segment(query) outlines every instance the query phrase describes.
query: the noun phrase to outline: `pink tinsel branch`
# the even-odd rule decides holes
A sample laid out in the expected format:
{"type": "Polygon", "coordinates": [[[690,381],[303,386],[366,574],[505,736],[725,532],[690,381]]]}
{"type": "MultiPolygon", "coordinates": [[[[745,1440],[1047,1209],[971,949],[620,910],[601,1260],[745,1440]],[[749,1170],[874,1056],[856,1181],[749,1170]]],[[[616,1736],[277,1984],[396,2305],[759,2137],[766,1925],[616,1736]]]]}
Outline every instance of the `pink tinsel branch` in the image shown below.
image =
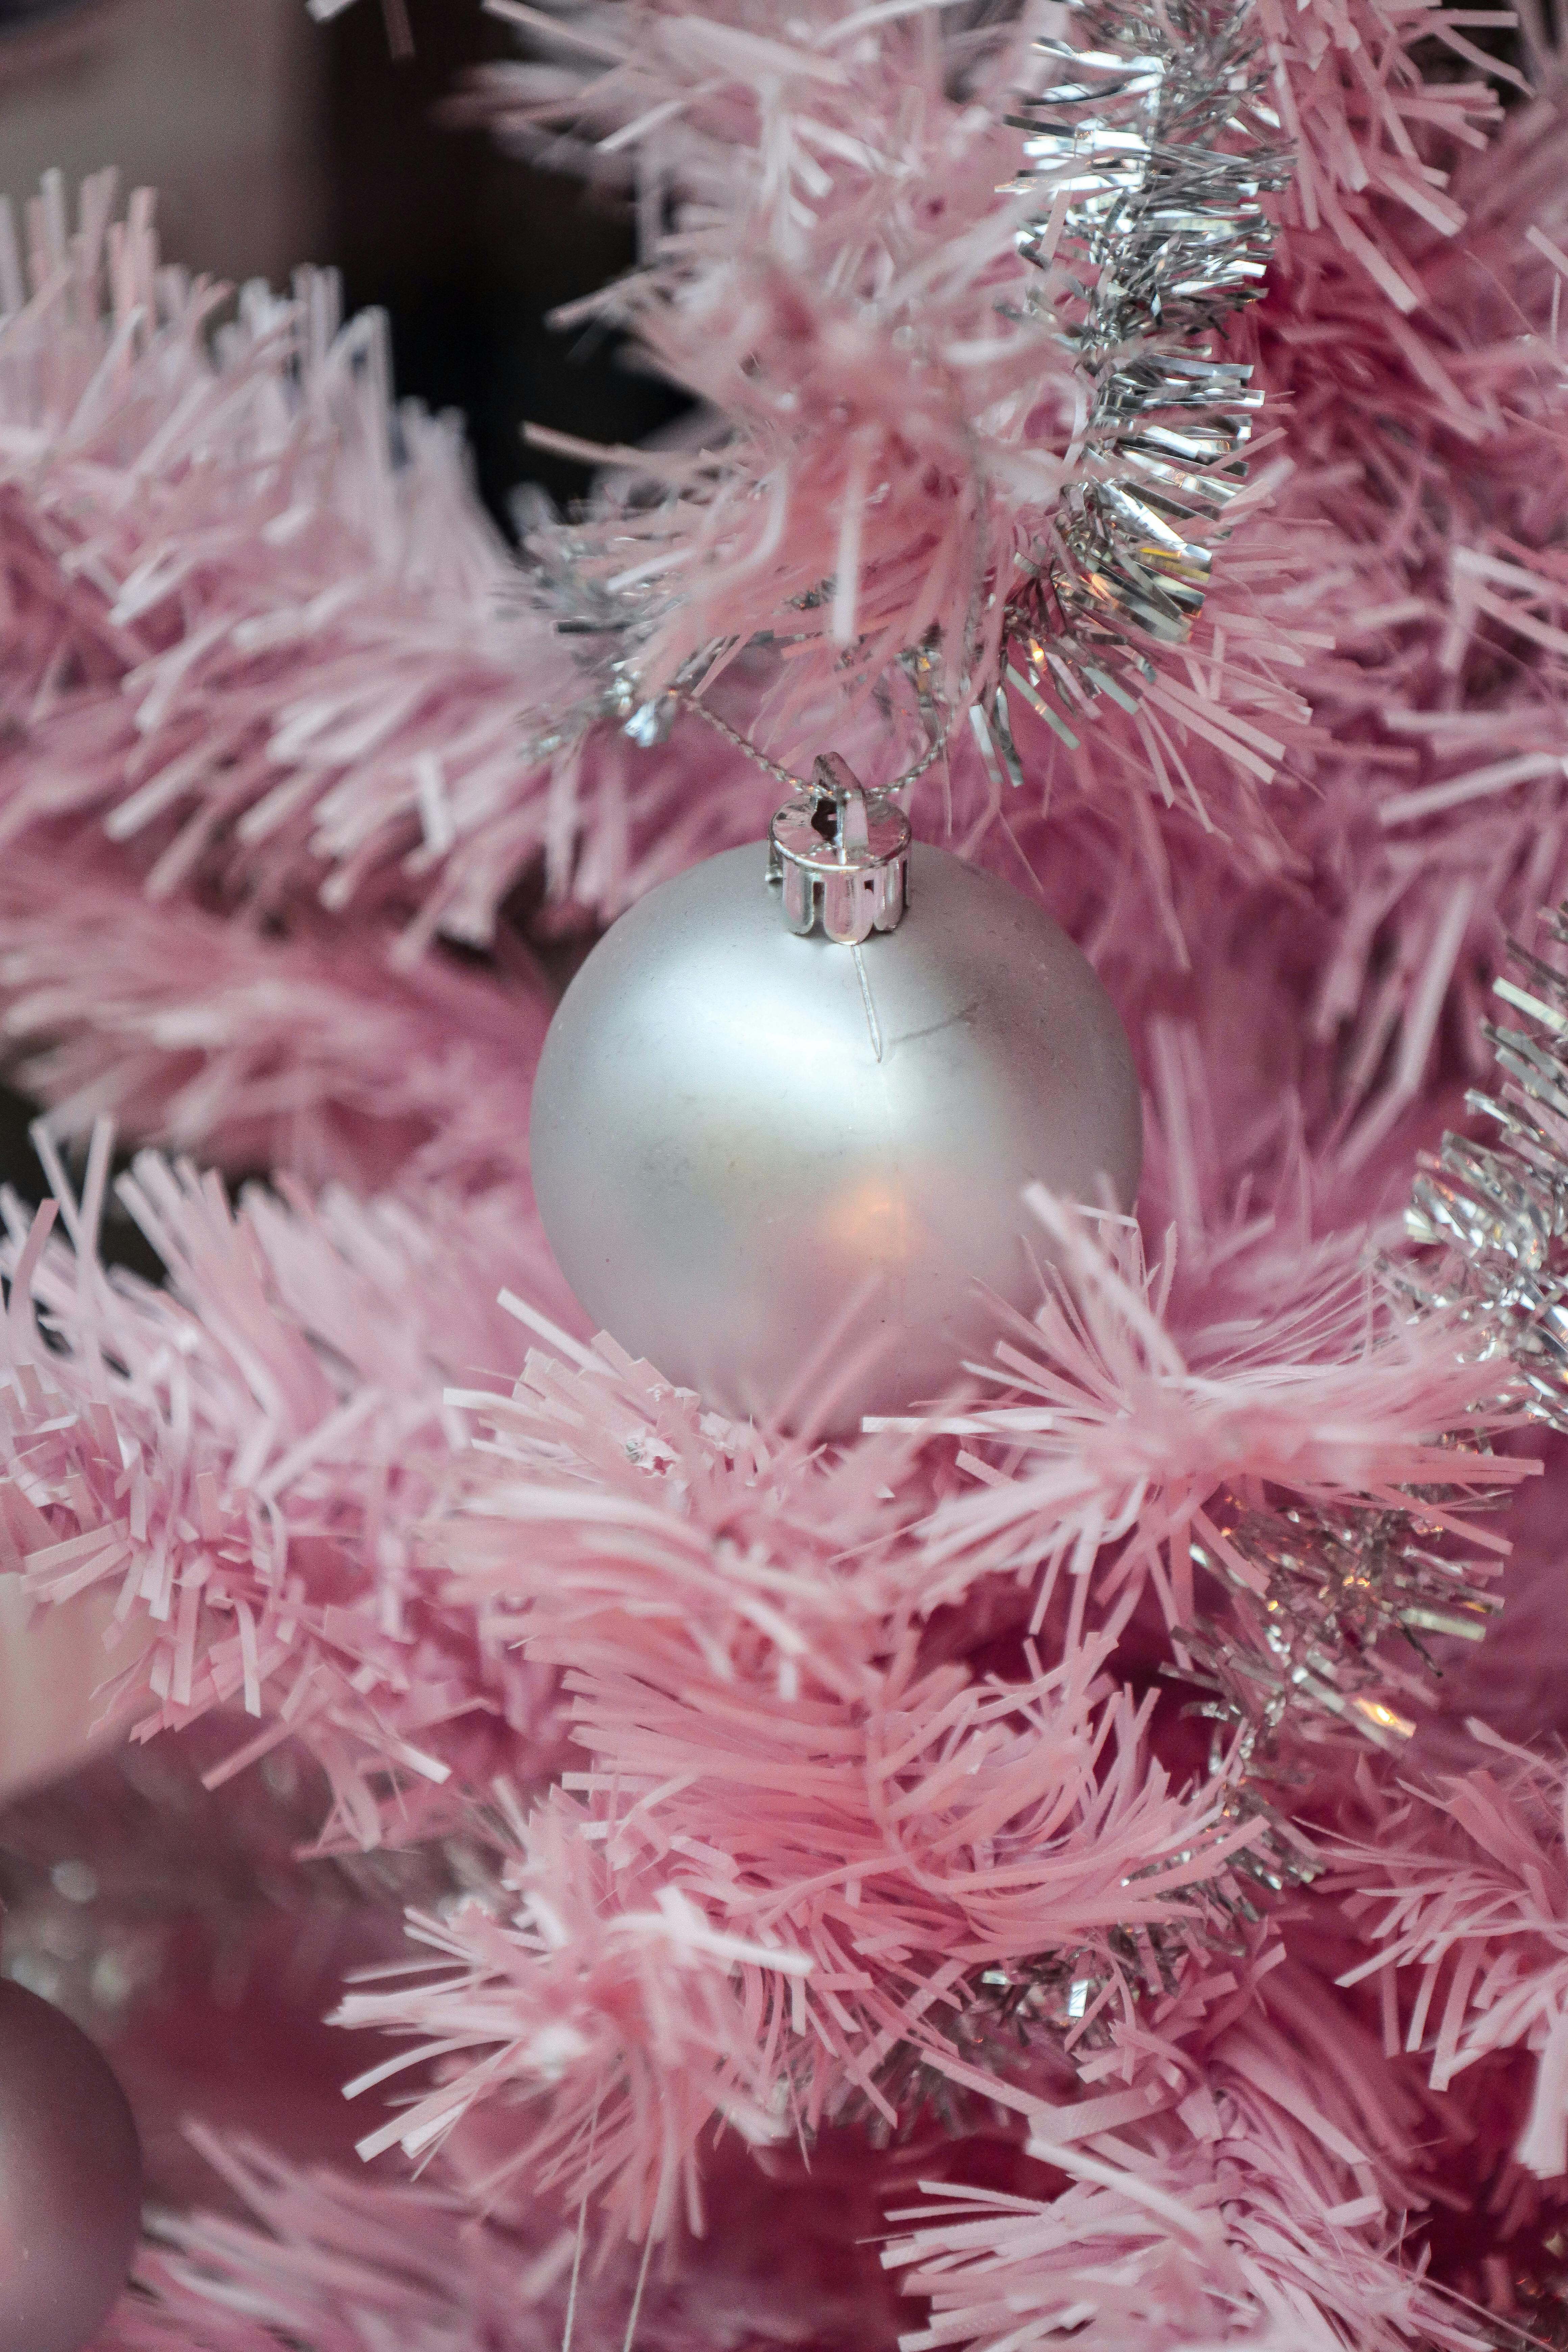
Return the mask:
{"type": "MultiPolygon", "coordinates": [[[[1254,1276],[1273,1297],[1252,1345],[1234,1311],[1176,1334],[1162,1311],[1176,1270],[1173,1234],[1163,1264],[1146,1265],[1136,1227],[1085,1217],[1037,1191],[1030,1197],[1058,1268],[1032,1326],[1020,1319],[980,1371],[1008,1393],[939,1423],[966,1441],[958,1461],[977,1483],[942,1498],[925,1534],[933,1593],[953,1599],[979,1574],[1023,1572],[1037,1582],[1037,1618],[1042,1618],[1057,1575],[1107,1561],[1108,1593],[1152,1578],[1170,1625],[1192,1622],[1191,1539],[1218,1490],[1258,1497],[1268,1490],[1306,1502],[1398,1504],[1411,1487],[1432,1488],[1432,1520],[1464,1528],[1467,1507],[1514,1484],[1535,1465],[1451,1450],[1445,1433],[1472,1419],[1477,1441],[1517,1417],[1517,1406],[1497,1405],[1498,1368],[1465,1359],[1455,1326],[1400,1324],[1364,1271],[1297,1258],[1293,1295],[1275,1286],[1265,1252],[1254,1276]]],[[[1470,1527],[1474,1573],[1484,1579],[1505,1541],[1470,1527]]]]}
{"type": "Polygon", "coordinates": [[[257,1722],[222,1770],[236,1770],[289,1737],[304,1738],[329,1774],[335,1808],[322,1837],[371,1844],[382,1835],[384,1804],[409,1835],[438,1818],[442,1797],[503,1764],[530,1777],[552,1748],[550,1681],[478,1644],[473,1631],[426,1604],[413,1572],[412,1540],[462,1433],[443,1393],[451,1375],[503,1363],[516,1347],[487,1277],[475,1289],[457,1270],[519,1250],[506,1200],[455,1216],[447,1250],[393,1202],[368,1212],[342,1195],[312,1206],[253,1192],[237,1216],[216,1182],[143,1156],[121,1192],[170,1271],[167,1289],[103,1272],[94,1248],[108,1160],[108,1132],[98,1132],[79,1205],[61,1191],[75,1257],[47,1242],[48,1211],[29,1225],[8,1204],[10,1299],[4,1329],[4,1553],[40,1601],[58,1602],[96,1587],[115,1593],[110,1653],[133,1623],[146,1630],[118,1675],[106,1665],[110,1706],[145,1737],[236,1701],[257,1722]]]}
{"type": "Polygon", "coordinates": [[[886,2256],[907,2270],[907,2289],[931,2297],[931,2324],[900,2338],[906,2352],[963,2345],[981,2352],[1038,2352],[1069,2326],[1079,2343],[1110,2352],[1132,2338],[1159,2351],[1231,2343],[1279,2352],[1395,2352],[1415,2345],[1479,2352],[1487,2340],[1479,2326],[1397,2262],[1398,2221],[1356,2182],[1356,2139],[1309,2105],[1305,2126],[1293,2130],[1255,2094],[1245,2058],[1238,2079],[1228,2072],[1222,2049],[1215,2053],[1214,2084],[1194,2092],[1191,2114],[1135,2143],[1101,2144],[1095,2155],[1042,2146],[1037,2152],[1068,2174],[1070,2184],[1048,2202],[980,2190],[956,2195],[933,2186],[927,2206],[897,2217],[916,2226],[886,2256]]]}
{"type": "MultiPolygon", "coordinates": [[[[1536,2063],[1536,2105],[1512,2139],[1542,2177],[1561,2173],[1568,2104],[1560,1770],[1533,1758],[1402,1796],[1384,1759],[1290,1739],[1289,1803],[1348,1856],[1331,1887],[1267,1891],[1281,1841],[1225,1745],[1206,1762],[1163,1693],[1208,1570],[1248,1513],[1409,1514],[1467,1591],[1505,1550],[1474,1509],[1533,1467],[1502,1452],[1514,1400],[1441,1317],[1404,1328],[1363,1272],[1360,1220],[1474,1047],[1458,1045],[1504,924],[1563,886],[1563,98],[1555,67],[1485,154],[1486,90],[1421,75],[1414,45],[1467,35],[1435,8],[1363,0],[1258,12],[1299,166],[1256,336],[1266,407],[1257,481],[1192,639],[1142,700],[1067,741],[1019,709],[1025,792],[966,742],[926,787],[964,852],[1035,866],[1141,1019],[1159,1121],[1144,1204],[1152,1241],[1040,1204],[1058,1273],[943,1420],[827,1450],[730,1423],[573,1321],[528,1213],[524,1131],[542,993],[415,953],[440,935],[489,948],[517,877],[600,914],[721,842],[755,835],[771,791],[686,721],[651,750],[582,724],[605,682],[548,624],[561,565],[646,623],[638,654],[664,678],[712,635],[772,635],[708,687],[735,720],[889,769],[913,746],[918,662],[883,710],[868,673],[936,628],[984,674],[996,634],[974,593],[1035,542],[1071,468],[1079,393],[1047,315],[1025,310],[1002,100],[1040,9],[975,42],[932,5],[871,13],[808,0],[796,26],[638,3],[559,17],[611,49],[585,76],[561,56],[496,82],[502,113],[638,149],[646,266],[600,303],[706,404],[685,442],[611,457],[584,521],[541,526],[528,578],[481,520],[453,432],[392,403],[374,322],[339,327],[323,278],[208,336],[215,294],[156,266],[145,200],[120,225],[95,181],[73,240],[53,188],[31,215],[30,293],[0,341],[0,571],[5,586],[0,975],[11,1045],[70,1135],[103,1113],[234,1165],[254,1155],[380,1195],[282,1181],[232,1207],[212,1179],[144,1157],[125,1195],[171,1271],[163,1291],[105,1274],[95,1250],[109,1138],[97,1132],[79,1202],[56,1170],[69,1250],[9,1208],[0,1550],[43,1602],[100,1587],[123,1635],[109,1696],[145,1736],[213,1712],[235,1736],[221,1774],[297,1738],[330,1775],[329,1845],[426,1835],[517,1787],[497,1883],[414,1925],[435,1966],[353,1989],[343,2020],[404,2037],[418,2084],[353,2184],[220,2158],[256,2219],[179,2222],[118,2325],[126,2346],[555,2349],[580,2242],[584,2340],[616,2342],[636,2294],[627,2230],[665,2244],[644,2305],[648,2347],[806,2340],[807,2303],[685,2303],[686,2224],[719,2212],[727,2164],[784,2164],[791,2135],[949,2116],[958,2133],[890,2260],[932,2308],[913,2343],[1360,2350],[1478,2341],[1400,2244],[1406,2216],[1445,2195],[1490,2059],[1536,2063]],[[996,2189],[962,2171],[977,2114],[1031,2138],[1033,2188],[996,2189]],[[1385,1996],[1383,2044],[1342,1978],[1363,1965],[1385,1996]],[[395,2177],[393,2144],[433,2163],[430,2190],[395,2177]]],[[[1521,1543],[1543,1588],[1560,1549],[1544,1513],[1521,1543]]],[[[910,2174],[855,2142],[883,2203],[910,2174]]],[[[843,2341],[877,2342],[868,2303],[838,2320],[843,2341]]]]}
{"type": "Polygon", "coordinates": [[[484,938],[505,878],[559,838],[540,753],[530,754],[561,671],[547,634],[506,611],[516,576],[472,489],[452,425],[391,404],[384,321],[372,313],[340,328],[332,277],[302,272],[289,301],[246,288],[236,323],[211,334],[223,291],[158,263],[149,191],[134,196],[126,222],[112,221],[113,174],[85,184],[79,233],[67,240],[62,205],[42,198],[29,208],[31,293],[0,345],[0,569],[10,613],[0,678],[19,743],[6,758],[4,835],[90,811],[138,854],[150,891],[254,889],[272,907],[303,883],[333,909],[373,897],[412,909],[453,850],[484,835],[486,883],[449,881],[438,919],[459,937],[484,938]]]}
{"type": "Polygon", "coordinates": [[[342,935],[328,919],[299,917],[285,938],[178,899],[159,906],[137,890],[113,849],[79,832],[59,841],[36,835],[8,851],[0,876],[0,992],[15,1081],[49,1107],[48,1130],[63,1141],[85,1143],[101,1118],[132,1139],[216,1160],[239,1172],[279,1165],[312,1186],[337,1180],[365,1194],[395,1182],[412,1193],[437,1183],[459,1195],[511,1187],[519,1218],[527,1219],[529,1082],[547,1017],[543,988],[466,971],[434,956],[400,969],[392,940],[374,929],[342,935]],[[72,888],[62,904],[52,888],[62,860],[70,863],[72,888]]]}
{"type": "Polygon", "coordinates": [[[488,2137],[497,2147],[481,2187],[489,2197],[521,2174],[533,2190],[567,2187],[574,2207],[609,2189],[608,2210],[636,2237],[664,2238],[679,2221],[700,2232],[700,2143],[721,2122],[754,2147],[789,2137],[797,2126],[777,2048],[790,1986],[811,1974],[811,1959],[774,1936],[752,1941],[715,1925],[668,1874],[611,1859],[605,1826],[559,1793],[516,1825],[519,1856],[502,1876],[509,1906],[498,1916],[478,1900],[443,1919],[411,1917],[413,1939],[437,1955],[425,1983],[405,1966],[395,1969],[392,1990],[351,1990],[335,2021],[415,2037],[406,2053],[373,2066],[348,2086],[350,2096],[435,2059],[435,2085],[403,2100],[403,2114],[359,2143],[366,2158],[397,2145],[417,2159],[479,2108],[491,2110],[488,2137]]]}
{"type": "Polygon", "coordinates": [[[1563,1759],[1512,1748],[1477,1724],[1470,1728],[1492,1755],[1489,1765],[1416,1793],[1389,1815],[1377,1845],[1359,1848],[1341,1874],[1375,1954],[1347,1973],[1346,1982],[1381,1978],[1392,2040],[1403,2017],[1405,2047],[1427,2053],[1433,2084],[1442,2088],[1490,2053],[1521,2048],[1536,2057],[1535,2097],[1516,2152],[1521,2164],[1545,2179],[1568,2173],[1568,1848],[1563,1759]]]}

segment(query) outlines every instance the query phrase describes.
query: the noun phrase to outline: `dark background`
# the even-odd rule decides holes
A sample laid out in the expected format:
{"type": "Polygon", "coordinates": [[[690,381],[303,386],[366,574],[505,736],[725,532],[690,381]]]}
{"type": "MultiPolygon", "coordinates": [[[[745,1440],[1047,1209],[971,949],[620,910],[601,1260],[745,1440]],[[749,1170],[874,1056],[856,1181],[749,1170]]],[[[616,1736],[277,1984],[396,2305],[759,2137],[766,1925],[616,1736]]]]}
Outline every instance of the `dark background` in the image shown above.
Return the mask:
{"type": "Polygon", "coordinates": [[[641,437],[675,413],[668,392],[626,367],[616,341],[596,331],[553,333],[545,322],[551,309],[612,280],[633,264],[636,247],[626,207],[574,180],[540,171],[503,152],[487,129],[453,126],[451,101],[478,67],[519,53],[505,26],[482,15],[476,0],[405,0],[413,53],[395,54],[386,19],[374,0],[362,0],[322,30],[330,47],[324,147],[328,177],[325,249],[342,270],[347,310],[377,304],[390,314],[398,388],[437,408],[458,407],[468,419],[482,492],[498,520],[508,520],[507,493],[522,479],[540,481],[559,502],[583,493],[583,468],[526,448],[519,430],[523,418],[596,440],[641,437]]]}

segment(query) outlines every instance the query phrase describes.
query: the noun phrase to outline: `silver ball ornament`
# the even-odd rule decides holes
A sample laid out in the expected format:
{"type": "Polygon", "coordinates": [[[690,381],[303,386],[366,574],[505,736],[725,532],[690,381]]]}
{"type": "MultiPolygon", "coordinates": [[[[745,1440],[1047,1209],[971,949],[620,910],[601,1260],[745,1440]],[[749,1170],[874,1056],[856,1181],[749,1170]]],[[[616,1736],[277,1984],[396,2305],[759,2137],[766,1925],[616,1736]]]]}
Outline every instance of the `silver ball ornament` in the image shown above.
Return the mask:
{"type": "MultiPolygon", "coordinates": [[[[868,1414],[904,1412],[952,1387],[965,1352],[987,1344],[984,1287],[1032,1312],[1043,1236],[1020,1198],[1031,1179],[1068,1198],[1131,1208],[1141,1171],[1142,1116],[1131,1048],[1112,1003],[1083,954],[1039,907],[1001,881],[932,846],[908,851],[909,915],[900,921],[904,872],[863,848],[865,915],[857,924],[842,851],[822,909],[839,936],[815,924],[810,856],[780,846],[784,811],[773,825],[772,890],[767,844],[720,854],[652,891],[616,921],[572,981],[549,1031],[534,1086],[530,1139],[537,1202],[561,1271],[588,1315],[629,1350],[731,1416],[816,1418],[817,1391],[834,1391],[826,1430],[843,1435],[868,1414]],[[801,1374],[815,1358],[821,1370],[802,1393],[801,1374]]],[[[868,798],[878,813],[909,835],[898,811],[868,798]]]]}

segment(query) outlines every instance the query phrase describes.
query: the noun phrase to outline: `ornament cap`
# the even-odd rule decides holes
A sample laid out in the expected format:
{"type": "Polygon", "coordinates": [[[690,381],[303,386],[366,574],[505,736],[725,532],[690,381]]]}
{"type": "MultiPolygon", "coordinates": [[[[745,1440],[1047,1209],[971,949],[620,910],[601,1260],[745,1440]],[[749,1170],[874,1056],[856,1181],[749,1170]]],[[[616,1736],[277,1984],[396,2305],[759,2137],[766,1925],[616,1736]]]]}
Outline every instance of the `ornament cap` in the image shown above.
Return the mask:
{"type": "Polygon", "coordinates": [[[782,886],[785,919],[797,936],[810,935],[819,918],[826,936],[839,944],[858,945],[875,929],[885,932],[897,929],[908,902],[909,823],[898,806],[884,795],[866,791],[840,755],[829,753],[818,757],[808,789],[784,803],[773,818],[769,835],[768,881],[782,886]]]}

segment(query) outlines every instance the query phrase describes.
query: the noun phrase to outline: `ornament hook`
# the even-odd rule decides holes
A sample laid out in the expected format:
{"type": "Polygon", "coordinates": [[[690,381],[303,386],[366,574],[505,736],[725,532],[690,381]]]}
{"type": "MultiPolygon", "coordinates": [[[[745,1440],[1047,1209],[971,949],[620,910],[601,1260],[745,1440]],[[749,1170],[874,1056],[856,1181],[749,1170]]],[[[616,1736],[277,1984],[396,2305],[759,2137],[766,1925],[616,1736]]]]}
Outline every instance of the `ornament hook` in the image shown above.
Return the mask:
{"type": "Polygon", "coordinates": [[[889,931],[897,928],[908,902],[908,862],[911,830],[901,811],[884,795],[866,791],[840,755],[827,752],[816,760],[810,786],[784,803],[772,821],[769,835],[768,881],[782,886],[785,918],[795,934],[810,935],[820,915],[824,933],[837,943],[858,947],[874,930],[889,931]]]}

